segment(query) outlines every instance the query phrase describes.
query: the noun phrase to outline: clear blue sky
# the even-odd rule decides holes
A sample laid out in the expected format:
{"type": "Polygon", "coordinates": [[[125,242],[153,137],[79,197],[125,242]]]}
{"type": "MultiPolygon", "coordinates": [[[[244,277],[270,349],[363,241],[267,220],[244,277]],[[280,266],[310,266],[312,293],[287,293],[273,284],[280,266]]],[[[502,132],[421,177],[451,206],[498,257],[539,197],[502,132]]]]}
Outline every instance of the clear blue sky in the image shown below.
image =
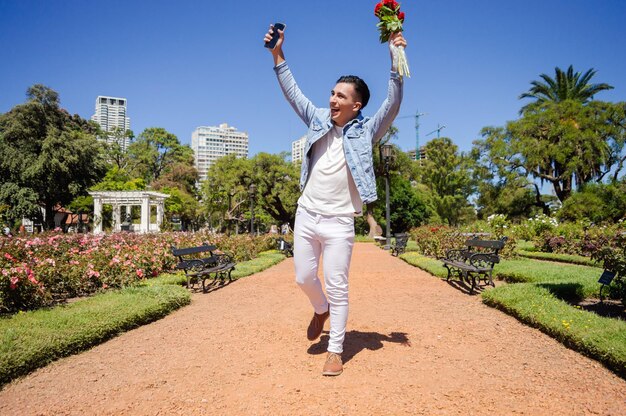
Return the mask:
{"type": "MultiPolygon", "coordinates": [[[[160,126],[177,135],[182,143],[190,143],[191,132],[199,125],[215,125],[225,122],[250,134],[250,156],[262,151],[273,153],[290,150],[290,143],[306,131],[280,93],[273,73],[271,56],[262,46],[263,36],[270,22],[281,21],[287,23],[285,55],[303,92],[318,106],[327,106],[329,93],[339,75],[356,74],[365,79],[373,94],[365,115],[372,114],[385,97],[389,64],[387,46],[379,44],[373,11],[376,0],[168,1],[0,0],[0,113],[25,100],[25,91],[31,84],[42,83],[58,91],[62,107],[87,119],[93,114],[97,95],[127,97],[131,127],[137,136],[146,127],[160,126]]],[[[410,116],[419,110],[428,114],[421,118],[421,143],[435,136],[424,136],[440,124],[448,126],[441,132],[467,151],[483,126],[500,125],[515,118],[524,102],[517,99],[542,72],[553,76],[555,66],[583,71],[593,67],[598,71],[593,81],[611,83],[616,89],[596,95],[597,100],[626,101],[626,0],[437,0],[425,1],[403,0],[402,7],[406,14],[405,31],[412,77],[406,81],[401,115],[410,116]]],[[[395,122],[401,133],[397,144],[407,151],[415,145],[414,119],[408,117],[395,122]]]]}

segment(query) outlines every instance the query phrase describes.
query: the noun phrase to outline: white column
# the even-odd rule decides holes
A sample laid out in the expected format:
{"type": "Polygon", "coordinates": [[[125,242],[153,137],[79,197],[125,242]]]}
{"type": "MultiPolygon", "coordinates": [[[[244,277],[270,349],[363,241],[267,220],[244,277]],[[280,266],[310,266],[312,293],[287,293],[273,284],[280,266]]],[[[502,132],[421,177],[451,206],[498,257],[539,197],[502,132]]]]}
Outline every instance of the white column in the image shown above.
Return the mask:
{"type": "Polygon", "coordinates": [[[113,213],[112,211],[113,217],[113,232],[117,232],[121,231],[121,208],[119,204],[114,204],[113,207],[113,213]]]}
{"type": "Polygon", "coordinates": [[[132,216],[131,212],[132,208],[132,205],[125,205],[125,213],[123,218],[123,222],[126,222],[127,219],[130,219],[130,227],[129,229],[131,232],[134,231],[132,221],[132,216]]]}
{"type": "Polygon", "coordinates": [[[150,200],[148,195],[142,197],[141,212],[141,217],[140,232],[145,233],[149,232],[150,214],[150,200]]]}
{"type": "Polygon", "coordinates": [[[156,231],[159,232],[161,231],[161,227],[163,222],[164,210],[164,201],[160,200],[157,205],[156,227],[156,231]]]}
{"type": "Polygon", "coordinates": [[[99,234],[103,233],[102,222],[102,202],[100,197],[94,197],[94,228],[93,233],[95,234],[99,234]]]}

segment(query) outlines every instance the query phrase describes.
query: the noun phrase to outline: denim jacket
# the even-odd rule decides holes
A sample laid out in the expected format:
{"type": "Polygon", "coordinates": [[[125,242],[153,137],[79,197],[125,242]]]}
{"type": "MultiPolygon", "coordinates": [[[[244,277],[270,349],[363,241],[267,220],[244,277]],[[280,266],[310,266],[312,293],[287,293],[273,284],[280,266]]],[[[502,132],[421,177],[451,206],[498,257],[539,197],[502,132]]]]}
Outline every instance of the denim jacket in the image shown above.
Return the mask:
{"type": "MultiPolygon", "coordinates": [[[[363,117],[361,113],[343,127],[343,145],[346,162],[364,205],[377,200],[376,185],[373,165],[372,148],[384,135],[399,112],[403,91],[403,83],[398,73],[392,71],[389,82],[387,97],[381,106],[373,117],[363,117]]],[[[308,127],[304,152],[305,156],[301,166],[300,189],[304,190],[308,178],[310,158],[310,152],[313,144],[327,133],[332,127],[332,122],[330,116],[330,108],[317,108],[305,97],[297,85],[293,76],[286,62],[282,62],[274,68],[281,88],[285,96],[298,115],[308,127]]]]}

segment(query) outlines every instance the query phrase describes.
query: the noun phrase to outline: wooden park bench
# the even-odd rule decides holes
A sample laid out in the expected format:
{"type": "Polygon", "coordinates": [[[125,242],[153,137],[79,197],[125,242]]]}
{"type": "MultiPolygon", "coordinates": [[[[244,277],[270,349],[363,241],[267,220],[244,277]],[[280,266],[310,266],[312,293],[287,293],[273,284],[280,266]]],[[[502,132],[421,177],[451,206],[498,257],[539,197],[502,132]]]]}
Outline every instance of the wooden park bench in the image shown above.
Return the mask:
{"type": "Polygon", "coordinates": [[[177,248],[172,245],[172,254],[180,259],[175,269],[184,270],[187,280],[187,286],[190,290],[194,284],[202,284],[202,291],[207,292],[209,288],[218,282],[223,285],[228,277],[228,283],[232,282],[231,273],[234,269],[236,264],[231,255],[224,253],[217,253],[217,247],[213,245],[202,245],[202,246],[186,248],[177,248]]]}
{"type": "Polygon", "coordinates": [[[407,244],[409,239],[409,235],[406,233],[398,233],[394,235],[395,237],[395,242],[391,247],[391,254],[396,257],[401,254],[405,252],[407,244]]]}
{"type": "Polygon", "coordinates": [[[288,257],[293,256],[293,243],[286,241],[283,237],[279,237],[277,241],[277,249],[288,257]]]}
{"type": "Polygon", "coordinates": [[[468,239],[465,243],[466,248],[448,250],[444,258],[441,258],[443,265],[448,271],[446,280],[448,281],[454,272],[459,278],[468,283],[471,277],[471,285],[470,295],[474,290],[478,281],[483,280],[490,285],[495,286],[492,277],[492,273],[494,265],[500,262],[499,251],[504,247],[507,237],[497,240],[482,240],[477,237],[468,239]]]}

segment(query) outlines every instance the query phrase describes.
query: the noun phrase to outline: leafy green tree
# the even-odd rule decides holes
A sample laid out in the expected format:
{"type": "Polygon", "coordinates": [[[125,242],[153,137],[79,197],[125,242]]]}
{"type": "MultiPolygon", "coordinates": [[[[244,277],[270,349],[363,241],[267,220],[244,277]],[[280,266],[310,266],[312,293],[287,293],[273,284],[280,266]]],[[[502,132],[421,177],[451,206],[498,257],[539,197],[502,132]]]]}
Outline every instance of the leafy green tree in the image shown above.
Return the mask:
{"type": "Polygon", "coordinates": [[[259,153],[251,159],[241,159],[233,155],[228,155],[217,160],[208,171],[207,178],[202,187],[202,198],[207,210],[214,221],[223,222],[246,222],[249,218],[249,205],[250,201],[249,190],[250,185],[254,184],[256,188],[255,216],[262,218],[264,213],[279,224],[287,222],[293,225],[299,192],[299,174],[297,166],[287,161],[287,154],[274,155],[265,153],[259,153]]]}
{"type": "Polygon", "coordinates": [[[530,176],[542,183],[546,181],[552,184],[555,194],[562,203],[570,196],[575,186],[579,187],[592,181],[601,182],[609,173],[614,181],[618,179],[626,159],[623,153],[626,136],[626,103],[611,103],[596,101],[584,104],[570,99],[560,103],[546,102],[527,109],[519,120],[508,122],[506,127],[489,127],[482,130],[483,140],[476,142],[491,161],[510,172],[516,172],[522,176],[530,176]]]}
{"type": "Polygon", "coordinates": [[[107,135],[109,139],[106,145],[107,160],[120,170],[128,170],[131,165],[131,159],[127,149],[124,148],[124,144],[127,140],[132,143],[135,134],[130,130],[123,131],[121,128],[115,127],[112,132],[107,133],[103,132],[98,133],[99,138],[107,135]]]}
{"type": "Polygon", "coordinates": [[[180,218],[183,229],[195,229],[199,228],[203,219],[204,215],[201,205],[198,199],[198,193],[195,185],[198,180],[199,175],[197,170],[193,164],[193,159],[182,159],[171,164],[160,177],[151,184],[152,189],[171,195],[165,202],[165,211],[167,219],[171,220],[174,215],[180,218]]]}
{"type": "Polygon", "coordinates": [[[12,225],[18,222],[23,218],[34,218],[41,214],[38,204],[38,196],[32,188],[24,188],[13,182],[5,182],[0,184],[0,213],[0,220],[10,222],[12,225]]]}
{"type": "Polygon", "coordinates": [[[201,204],[195,196],[177,187],[163,187],[158,190],[171,196],[165,200],[165,207],[166,217],[170,222],[174,216],[179,216],[183,230],[194,229],[200,228],[203,218],[203,212],[201,208],[201,204]]]}
{"type": "Polygon", "coordinates": [[[432,140],[425,145],[426,157],[420,168],[420,182],[427,186],[432,194],[432,202],[437,215],[444,223],[454,226],[458,225],[466,213],[469,206],[468,198],[473,194],[475,187],[472,180],[469,168],[470,163],[467,157],[459,153],[458,148],[449,138],[443,137],[432,140]]]}
{"type": "Polygon", "coordinates": [[[69,204],[76,196],[84,195],[89,188],[104,176],[106,170],[101,144],[97,142],[94,134],[97,129],[93,124],[76,115],[72,116],[60,107],[58,94],[50,88],[38,84],[28,88],[28,102],[16,106],[7,113],[0,116],[0,203],[10,207],[8,212],[11,217],[39,215],[39,208],[43,207],[45,214],[45,228],[49,229],[54,227],[54,213],[57,206],[69,204]]]}
{"type": "Polygon", "coordinates": [[[569,221],[576,221],[586,219],[595,223],[612,222],[616,222],[626,217],[626,182],[621,182],[606,184],[587,184],[579,191],[575,192],[564,202],[562,207],[557,213],[557,219],[569,221]]]}
{"type": "Polygon", "coordinates": [[[193,160],[189,161],[174,162],[159,178],[151,183],[152,188],[156,190],[167,188],[176,188],[183,192],[195,198],[197,194],[196,186],[195,185],[199,177],[197,170],[193,164],[193,160]]]}
{"type": "Polygon", "coordinates": [[[129,146],[128,151],[130,157],[132,161],[132,165],[129,170],[134,176],[143,178],[149,184],[158,179],[175,163],[180,162],[185,162],[193,164],[193,150],[188,146],[183,146],[175,135],[159,127],[152,127],[144,130],[138,137],[136,141],[129,146]]]}
{"type": "Polygon", "coordinates": [[[98,183],[91,188],[91,190],[100,191],[123,191],[146,190],[146,185],[144,178],[133,178],[129,173],[115,165],[114,164],[107,172],[104,178],[98,183]]]}
{"type": "Polygon", "coordinates": [[[502,214],[511,220],[515,219],[519,220],[530,217],[540,212],[546,215],[550,215],[550,208],[547,201],[551,196],[542,195],[538,186],[534,184],[522,173],[515,169],[507,170],[505,164],[492,160],[483,142],[476,140],[470,153],[471,159],[471,169],[474,181],[477,185],[478,196],[475,201],[477,207],[479,219],[484,219],[493,214],[502,214]]]}
{"type": "Polygon", "coordinates": [[[238,158],[235,154],[231,154],[218,159],[212,164],[207,173],[207,178],[203,183],[201,189],[201,196],[206,213],[210,223],[215,227],[223,229],[233,223],[244,222],[241,212],[245,209],[245,204],[247,200],[247,188],[252,176],[252,169],[250,160],[238,158]]]}
{"type": "Polygon", "coordinates": [[[531,82],[532,87],[526,92],[520,95],[519,99],[528,98],[536,99],[534,103],[529,104],[522,108],[522,113],[536,103],[554,102],[555,103],[570,100],[585,103],[593,99],[594,95],[601,91],[613,89],[613,86],[605,83],[594,84],[590,84],[591,78],[597,73],[592,67],[583,74],[579,72],[575,72],[571,64],[565,72],[558,67],[555,68],[555,79],[543,73],[539,76],[546,82],[536,81],[531,82]]]}
{"type": "MultiPolygon", "coordinates": [[[[391,233],[397,233],[406,232],[413,228],[426,223],[431,215],[431,212],[419,191],[411,185],[410,181],[399,175],[394,175],[390,177],[390,211],[391,233]]],[[[380,223],[386,228],[386,219],[385,204],[376,204],[375,216],[380,219],[380,223]]]]}
{"type": "Polygon", "coordinates": [[[299,184],[299,173],[297,166],[287,161],[287,154],[277,154],[260,153],[251,158],[252,168],[252,181],[256,186],[258,194],[257,202],[260,209],[264,210],[268,215],[278,223],[278,225],[285,223],[293,224],[295,220],[295,214],[297,207],[297,201],[300,195],[299,184]]]}

